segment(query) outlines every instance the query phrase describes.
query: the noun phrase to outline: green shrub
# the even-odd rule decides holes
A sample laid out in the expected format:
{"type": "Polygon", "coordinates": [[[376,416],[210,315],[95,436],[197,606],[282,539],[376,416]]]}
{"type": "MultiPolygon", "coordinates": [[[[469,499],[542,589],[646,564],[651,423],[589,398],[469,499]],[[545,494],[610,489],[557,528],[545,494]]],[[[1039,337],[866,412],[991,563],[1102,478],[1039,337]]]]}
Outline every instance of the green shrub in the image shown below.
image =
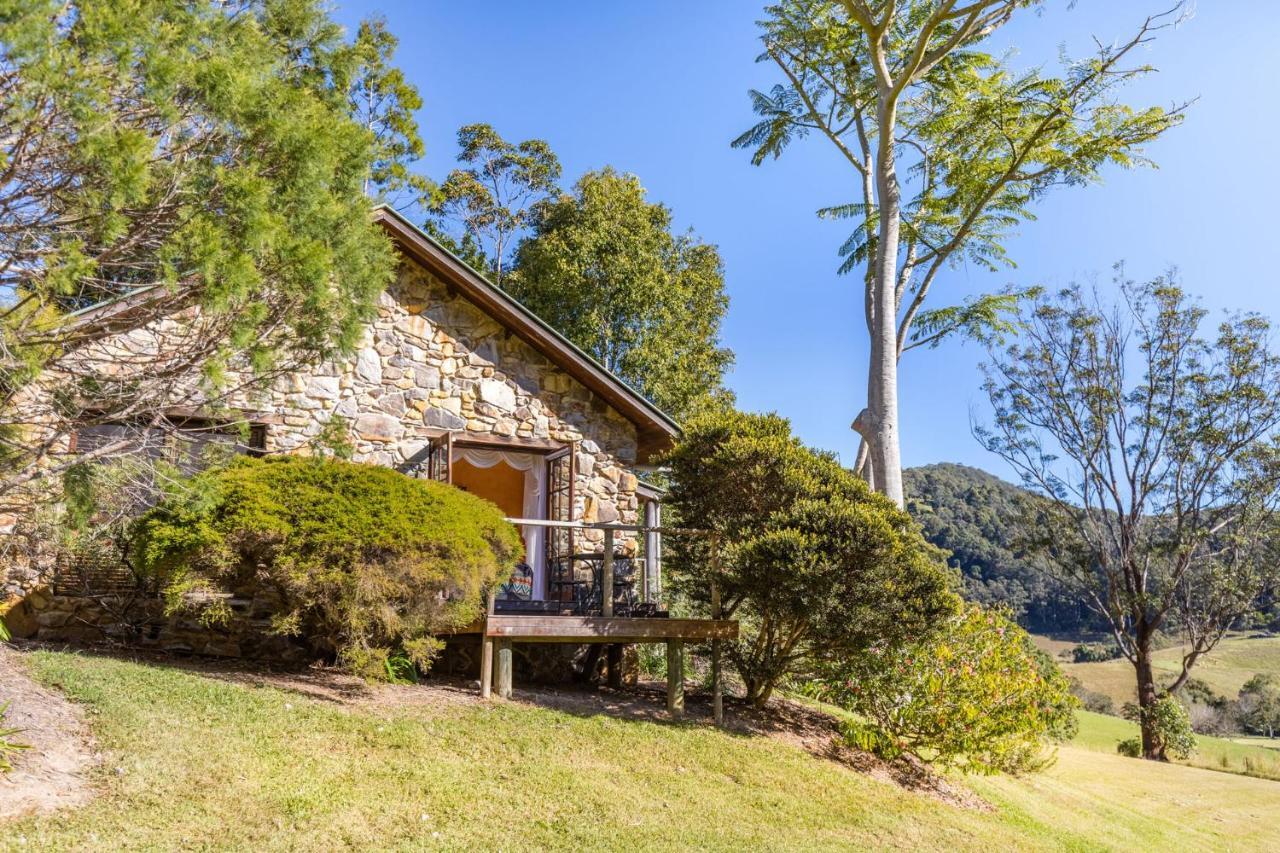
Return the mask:
{"type": "Polygon", "coordinates": [[[1144,720],[1148,721],[1155,738],[1153,759],[1166,760],[1170,757],[1184,760],[1196,751],[1196,740],[1187,708],[1172,695],[1164,694],[1145,710],[1134,703],[1126,703],[1122,713],[1124,717],[1142,725],[1144,720]]]}
{"type": "Polygon", "coordinates": [[[9,772],[12,768],[11,759],[16,753],[27,750],[29,746],[14,740],[13,736],[19,733],[20,729],[4,727],[4,720],[7,714],[9,702],[0,703],[0,773],[9,772]]]}
{"type": "MultiPolygon", "coordinates": [[[[29,748],[24,744],[18,743],[11,738],[20,730],[4,727],[3,723],[8,707],[8,702],[0,704],[0,773],[7,772],[12,769],[10,758],[14,753],[29,748]]],[[[4,620],[0,618],[0,642],[7,642],[11,637],[4,620]]]]}
{"type": "Polygon", "coordinates": [[[468,623],[480,614],[482,593],[507,574],[523,548],[518,534],[496,506],[445,484],[410,478],[387,468],[329,459],[289,457],[265,460],[241,458],[225,468],[196,475],[183,497],[168,500],[144,515],[133,527],[133,548],[142,571],[159,577],[171,611],[190,610],[209,624],[224,622],[231,616],[222,594],[235,591],[278,596],[280,605],[271,622],[274,632],[304,638],[317,653],[332,654],[341,665],[370,679],[402,678],[404,667],[393,660],[399,653],[424,669],[442,646],[434,635],[468,623]]]}
{"type": "Polygon", "coordinates": [[[1122,653],[1118,645],[1114,643],[1105,644],[1101,643],[1080,643],[1073,647],[1071,651],[1072,661],[1076,663],[1103,662],[1120,658],[1122,653]]]}
{"type": "Polygon", "coordinates": [[[852,743],[890,760],[908,754],[931,763],[981,773],[1036,770],[1051,760],[1050,744],[1074,735],[1076,700],[1070,694],[1070,684],[1051,659],[1036,649],[1027,634],[1001,614],[967,603],[959,614],[947,620],[939,632],[923,642],[878,647],[824,668],[820,696],[858,715],[863,721],[850,724],[846,733],[852,743]]]}
{"type": "Polygon", "coordinates": [[[1143,753],[1141,738],[1136,737],[1132,737],[1117,742],[1117,753],[1123,756],[1134,758],[1140,758],[1143,753]]]}
{"type": "Polygon", "coordinates": [[[788,421],[778,416],[729,412],[708,414],[686,423],[683,439],[667,457],[672,483],[665,504],[680,523],[714,532],[718,537],[671,537],[666,552],[667,577],[691,605],[705,612],[712,582],[720,585],[725,614],[740,621],[740,640],[726,645],[726,656],[743,681],[749,701],[763,705],[781,679],[810,673],[817,660],[925,634],[955,611],[954,578],[940,552],[923,539],[913,519],[827,455],[808,448],[792,435],[788,421]]]}

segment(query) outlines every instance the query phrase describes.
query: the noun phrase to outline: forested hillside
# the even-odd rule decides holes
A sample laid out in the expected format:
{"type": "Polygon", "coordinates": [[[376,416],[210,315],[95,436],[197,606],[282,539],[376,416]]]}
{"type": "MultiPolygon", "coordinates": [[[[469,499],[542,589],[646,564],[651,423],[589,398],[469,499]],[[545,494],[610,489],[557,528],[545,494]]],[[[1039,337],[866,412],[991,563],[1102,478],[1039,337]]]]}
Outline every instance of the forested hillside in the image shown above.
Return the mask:
{"type": "Polygon", "coordinates": [[[1002,604],[1011,608],[1022,625],[1033,632],[1077,631],[1090,627],[1090,613],[1049,574],[1037,568],[1035,559],[1022,552],[1018,545],[1029,502],[1042,500],[1031,493],[979,469],[952,463],[942,463],[905,470],[904,479],[908,510],[919,520],[929,541],[953,553],[949,562],[963,573],[966,597],[984,604],[1002,604]]]}

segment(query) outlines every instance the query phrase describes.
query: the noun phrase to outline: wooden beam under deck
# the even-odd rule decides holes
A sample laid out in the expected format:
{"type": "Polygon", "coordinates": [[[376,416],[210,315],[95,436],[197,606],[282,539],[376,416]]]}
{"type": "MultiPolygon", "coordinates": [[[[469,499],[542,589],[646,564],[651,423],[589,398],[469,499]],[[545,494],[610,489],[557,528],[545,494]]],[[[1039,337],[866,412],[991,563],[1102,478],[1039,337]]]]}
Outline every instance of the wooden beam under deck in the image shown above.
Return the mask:
{"type": "Polygon", "coordinates": [[[537,615],[518,615],[496,614],[488,616],[485,636],[529,643],[543,642],[590,643],[648,643],[672,640],[732,640],[738,637],[738,624],[735,620],[537,615]]]}

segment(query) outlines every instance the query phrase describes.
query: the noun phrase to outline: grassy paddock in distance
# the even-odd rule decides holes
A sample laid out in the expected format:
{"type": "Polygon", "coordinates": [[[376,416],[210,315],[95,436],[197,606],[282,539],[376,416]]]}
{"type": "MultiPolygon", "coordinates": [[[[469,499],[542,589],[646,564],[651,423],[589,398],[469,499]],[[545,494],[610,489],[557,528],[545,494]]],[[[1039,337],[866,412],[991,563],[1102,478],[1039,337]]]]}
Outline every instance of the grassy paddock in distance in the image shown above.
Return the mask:
{"type": "MultiPolygon", "coordinates": [[[[1265,672],[1280,674],[1280,637],[1256,637],[1234,634],[1223,639],[1214,651],[1198,660],[1192,671],[1192,676],[1204,681],[1218,694],[1234,699],[1243,685],[1256,673],[1265,672]]],[[[1079,678],[1086,688],[1109,695],[1119,705],[1136,698],[1133,666],[1125,659],[1091,663],[1071,663],[1056,657],[1067,674],[1079,678]]],[[[1171,680],[1180,671],[1182,650],[1176,646],[1157,651],[1153,656],[1157,679],[1171,680]]],[[[1036,636],[1037,645],[1048,651],[1054,648],[1070,648],[1074,643],[1036,636]]]]}

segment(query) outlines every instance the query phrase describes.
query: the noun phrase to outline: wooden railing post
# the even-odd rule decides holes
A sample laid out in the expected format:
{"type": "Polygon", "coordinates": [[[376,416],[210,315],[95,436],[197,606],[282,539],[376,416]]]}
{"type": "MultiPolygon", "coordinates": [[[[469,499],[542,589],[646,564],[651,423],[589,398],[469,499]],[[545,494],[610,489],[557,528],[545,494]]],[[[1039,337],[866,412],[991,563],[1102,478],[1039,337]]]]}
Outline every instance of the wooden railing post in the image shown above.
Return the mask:
{"type": "Polygon", "coordinates": [[[610,528],[604,528],[604,550],[602,564],[601,594],[602,598],[602,617],[613,617],[614,556],[614,530],[610,528]]]}

